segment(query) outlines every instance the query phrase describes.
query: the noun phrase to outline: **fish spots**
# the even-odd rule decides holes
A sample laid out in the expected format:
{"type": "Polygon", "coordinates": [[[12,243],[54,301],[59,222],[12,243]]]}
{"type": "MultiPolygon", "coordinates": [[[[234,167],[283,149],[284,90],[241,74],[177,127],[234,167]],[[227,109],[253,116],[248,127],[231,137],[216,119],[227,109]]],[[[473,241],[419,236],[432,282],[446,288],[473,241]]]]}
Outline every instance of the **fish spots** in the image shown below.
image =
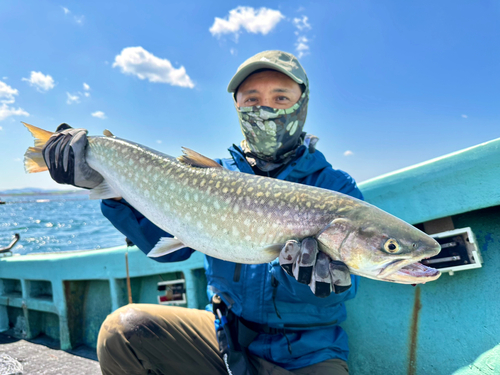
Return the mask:
{"type": "Polygon", "coordinates": [[[249,192],[251,192],[255,189],[253,187],[249,187],[247,190],[249,192]]]}
{"type": "Polygon", "coordinates": [[[190,200],[190,197],[188,193],[186,191],[184,198],[187,202],[188,201],[190,200]]]}
{"type": "Polygon", "coordinates": [[[236,192],[239,196],[240,195],[242,191],[242,189],[243,188],[239,187],[236,192]]]}
{"type": "Polygon", "coordinates": [[[214,204],[213,205],[216,210],[219,210],[220,208],[220,203],[219,205],[218,201],[214,201],[214,204]]]}
{"type": "Polygon", "coordinates": [[[247,235],[243,238],[247,241],[251,241],[252,237],[251,239],[251,236],[247,235]]]}
{"type": "Polygon", "coordinates": [[[134,160],[133,159],[129,159],[129,163],[127,164],[132,165],[134,164],[134,160]]]}
{"type": "Polygon", "coordinates": [[[221,182],[219,181],[217,182],[215,187],[218,189],[220,188],[221,184],[221,182]]]}
{"type": "Polygon", "coordinates": [[[251,225],[251,220],[248,218],[246,218],[243,223],[244,225],[249,226],[251,225]]]}
{"type": "Polygon", "coordinates": [[[204,227],[203,223],[200,221],[198,221],[196,225],[199,229],[203,229],[204,227]]]}
{"type": "Polygon", "coordinates": [[[283,193],[279,192],[275,194],[274,195],[275,198],[279,198],[282,194],[283,193]]]}
{"type": "Polygon", "coordinates": [[[238,213],[240,209],[239,205],[237,204],[235,204],[233,208],[233,212],[234,214],[238,214],[238,213]]]}
{"type": "Polygon", "coordinates": [[[225,186],[222,190],[222,191],[224,194],[228,192],[228,188],[226,187],[225,186]]]}
{"type": "Polygon", "coordinates": [[[145,190],[144,193],[145,197],[148,198],[150,197],[150,193],[149,190],[145,190]]]}
{"type": "Polygon", "coordinates": [[[200,184],[201,187],[204,187],[206,183],[206,181],[207,180],[203,179],[200,184]]]}
{"type": "Polygon", "coordinates": [[[235,236],[239,236],[240,233],[238,229],[234,226],[232,228],[232,235],[235,236]]]}
{"type": "Polygon", "coordinates": [[[258,197],[262,197],[264,194],[265,193],[259,192],[255,195],[258,197]]]}
{"type": "Polygon", "coordinates": [[[201,206],[202,211],[206,214],[208,211],[208,207],[206,205],[202,205],[202,208],[201,206]]]}
{"type": "Polygon", "coordinates": [[[218,226],[216,224],[212,224],[211,228],[212,228],[213,231],[217,231],[218,230],[218,226]]]}
{"type": "Polygon", "coordinates": [[[311,202],[307,201],[309,202],[306,202],[306,207],[309,208],[311,207],[311,202]]]}
{"type": "Polygon", "coordinates": [[[195,202],[198,202],[199,198],[198,194],[195,193],[193,197],[195,202]]]}

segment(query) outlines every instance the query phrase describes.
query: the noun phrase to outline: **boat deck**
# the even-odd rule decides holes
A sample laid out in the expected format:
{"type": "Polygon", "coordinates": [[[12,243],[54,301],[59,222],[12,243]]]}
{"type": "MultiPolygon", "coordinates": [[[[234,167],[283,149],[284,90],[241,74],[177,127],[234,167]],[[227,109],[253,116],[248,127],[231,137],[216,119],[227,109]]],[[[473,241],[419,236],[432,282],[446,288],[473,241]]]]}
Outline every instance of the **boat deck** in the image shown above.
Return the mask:
{"type": "Polygon", "coordinates": [[[101,374],[95,350],[85,346],[81,346],[73,350],[69,351],[58,350],[58,341],[45,337],[39,337],[29,341],[15,338],[5,334],[0,334],[0,354],[6,354],[20,362],[24,367],[23,375],[99,375],[101,374]]]}

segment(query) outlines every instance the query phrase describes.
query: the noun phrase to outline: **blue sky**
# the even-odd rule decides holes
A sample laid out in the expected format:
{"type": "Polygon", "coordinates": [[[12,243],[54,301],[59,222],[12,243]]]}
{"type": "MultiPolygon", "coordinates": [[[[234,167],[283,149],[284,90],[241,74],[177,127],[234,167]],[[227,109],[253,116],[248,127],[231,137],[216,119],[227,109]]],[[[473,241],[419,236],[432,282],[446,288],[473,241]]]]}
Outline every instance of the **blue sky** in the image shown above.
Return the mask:
{"type": "Polygon", "coordinates": [[[225,1],[209,2],[196,0],[185,3],[160,1],[30,1],[2,0],[0,7],[0,190],[20,187],[61,188],[45,173],[27,176],[24,172],[21,158],[33,139],[19,121],[52,130],[61,122],[88,129],[90,135],[99,135],[106,128],[121,138],[133,140],[171,155],[179,155],[182,145],[211,157],[225,157],[227,147],[241,141],[242,137],[231,96],[226,91],[227,84],[239,65],[250,56],[263,50],[279,49],[295,53],[308,73],[311,91],[309,110],[305,130],[320,137],[319,148],[334,167],[348,172],[359,182],[436,157],[500,137],[500,3],[494,0],[388,1],[309,1],[243,2],[225,1]]]}

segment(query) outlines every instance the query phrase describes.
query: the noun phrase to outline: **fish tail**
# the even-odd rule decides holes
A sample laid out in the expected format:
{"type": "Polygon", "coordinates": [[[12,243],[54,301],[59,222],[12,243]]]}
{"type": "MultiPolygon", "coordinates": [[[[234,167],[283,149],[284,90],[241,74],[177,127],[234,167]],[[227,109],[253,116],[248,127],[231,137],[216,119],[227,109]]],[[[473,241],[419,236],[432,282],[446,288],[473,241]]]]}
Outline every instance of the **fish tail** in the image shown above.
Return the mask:
{"type": "Polygon", "coordinates": [[[49,139],[54,133],[34,126],[26,123],[22,122],[27,128],[35,139],[34,147],[29,147],[25,153],[24,158],[24,165],[26,173],[35,173],[45,171],[48,169],[44,159],[42,153],[43,148],[49,139]]]}

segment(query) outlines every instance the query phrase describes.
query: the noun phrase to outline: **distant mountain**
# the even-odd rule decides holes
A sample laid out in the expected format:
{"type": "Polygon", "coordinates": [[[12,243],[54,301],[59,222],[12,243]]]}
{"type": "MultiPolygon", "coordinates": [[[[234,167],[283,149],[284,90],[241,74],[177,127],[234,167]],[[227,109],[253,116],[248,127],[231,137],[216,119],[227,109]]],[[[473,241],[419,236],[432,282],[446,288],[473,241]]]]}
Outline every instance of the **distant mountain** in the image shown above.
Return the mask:
{"type": "Polygon", "coordinates": [[[16,189],[0,190],[0,196],[3,195],[45,195],[64,194],[71,193],[78,194],[80,193],[84,194],[88,194],[86,190],[78,189],[56,190],[49,190],[36,188],[32,188],[28,187],[29,188],[16,189]]]}

